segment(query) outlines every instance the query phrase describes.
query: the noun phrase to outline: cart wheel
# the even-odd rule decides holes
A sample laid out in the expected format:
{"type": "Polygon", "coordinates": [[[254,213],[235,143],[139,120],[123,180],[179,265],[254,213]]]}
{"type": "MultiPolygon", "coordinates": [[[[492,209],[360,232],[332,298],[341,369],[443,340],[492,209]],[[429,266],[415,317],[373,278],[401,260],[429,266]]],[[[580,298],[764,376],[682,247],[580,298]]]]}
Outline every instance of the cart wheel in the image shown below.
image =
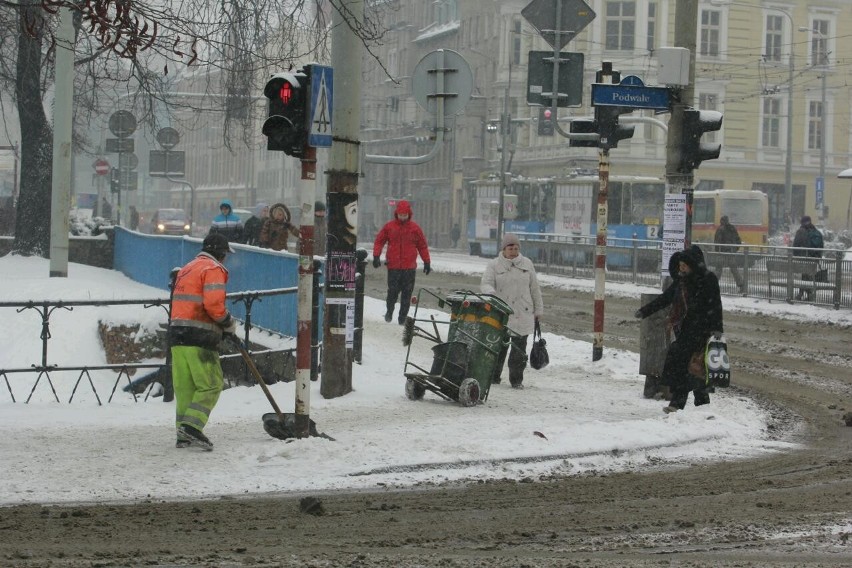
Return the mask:
{"type": "Polygon", "coordinates": [[[420,400],[423,398],[426,389],[421,384],[417,383],[414,379],[408,378],[406,383],[405,390],[408,399],[413,400],[420,400]]]}
{"type": "Polygon", "coordinates": [[[480,395],[480,387],[478,381],[472,378],[467,378],[460,382],[458,400],[462,406],[468,407],[476,405],[479,401],[480,395]]]}

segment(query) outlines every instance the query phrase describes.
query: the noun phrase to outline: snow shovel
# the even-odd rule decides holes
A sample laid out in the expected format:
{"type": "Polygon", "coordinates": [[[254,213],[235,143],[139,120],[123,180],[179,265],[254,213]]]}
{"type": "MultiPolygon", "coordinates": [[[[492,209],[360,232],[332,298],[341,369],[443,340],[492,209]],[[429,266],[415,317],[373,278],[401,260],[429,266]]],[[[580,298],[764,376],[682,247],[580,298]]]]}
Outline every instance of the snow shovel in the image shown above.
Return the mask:
{"type": "Polygon", "coordinates": [[[240,339],[234,335],[229,334],[228,337],[237,347],[253,377],[260,386],[275,412],[264,414],[262,418],[264,430],[272,437],[283,440],[295,438],[293,430],[287,427],[287,422],[285,414],[279,408],[263,378],[240,339]]]}
{"type": "MultiPolygon", "coordinates": [[[[275,412],[271,413],[265,413],[262,417],[263,426],[266,433],[275,438],[285,440],[296,438],[295,413],[283,413],[278,406],[261,375],[242,342],[237,336],[229,334],[228,337],[237,347],[251,373],[265,394],[275,412]]],[[[315,422],[310,419],[309,430],[309,435],[333,439],[328,436],[317,431],[315,422]]]]}

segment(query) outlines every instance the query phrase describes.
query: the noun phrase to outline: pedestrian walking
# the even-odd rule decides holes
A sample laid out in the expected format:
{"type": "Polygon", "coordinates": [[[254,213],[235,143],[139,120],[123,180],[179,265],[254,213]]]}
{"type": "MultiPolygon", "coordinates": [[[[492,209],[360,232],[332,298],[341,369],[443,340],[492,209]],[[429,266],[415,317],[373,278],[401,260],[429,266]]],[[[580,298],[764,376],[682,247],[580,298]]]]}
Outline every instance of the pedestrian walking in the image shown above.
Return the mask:
{"type": "Polygon", "coordinates": [[[111,222],[112,220],[112,207],[108,200],[104,197],[101,202],[101,207],[100,216],[104,219],[111,222]]]}
{"type": "Polygon", "coordinates": [[[450,236],[452,243],[452,248],[457,248],[458,244],[458,240],[460,239],[461,233],[458,223],[455,223],[452,227],[450,232],[450,236]]]}
{"type": "MultiPolygon", "coordinates": [[[[509,380],[512,388],[523,389],[524,370],[527,364],[527,344],[529,335],[533,333],[536,321],[540,321],[544,312],[542,297],[535,269],[531,260],[521,254],[519,237],[512,233],[506,233],[503,237],[499,254],[488,263],[481,279],[480,288],[482,293],[495,295],[508,304],[514,312],[509,316],[508,327],[518,335],[512,335],[508,355],[509,380]]],[[[493,383],[500,383],[499,373],[493,383]]]]}
{"type": "Polygon", "coordinates": [[[244,242],[249,245],[256,246],[260,246],[260,235],[264,222],[269,216],[269,207],[267,203],[262,202],[258,202],[253,211],[253,215],[246,222],[244,226],[244,242]]]}
{"type": "Polygon", "coordinates": [[[130,229],[136,231],[138,228],[140,220],[140,215],[138,211],[134,205],[129,206],[130,216],[130,229]]]}
{"type": "Polygon", "coordinates": [[[289,234],[299,239],[299,229],[291,224],[291,214],[288,208],[282,203],[276,203],[270,209],[269,218],[265,220],[260,235],[260,242],[263,247],[278,251],[282,250],[287,251],[289,234]]]}
{"type": "Polygon", "coordinates": [[[373,251],[373,266],[378,269],[381,265],[381,256],[384,246],[387,245],[386,261],[388,273],[387,280],[388,286],[385,321],[390,322],[393,317],[394,307],[398,297],[401,302],[397,321],[401,325],[405,323],[415,282],[418,253],[424,264],[423,272],[427,275],[431,272],[430,255],[427,240],[421,228],[412,220],[413,212],[408,200],[400,200],[396,207],[393,220],[386,223],[378,233],[375,239],[373,251]]]}
{"type": "Polygon", "coordinates": [[[741,238],[736,227],[730,223],[728,216],[722,216],[714,237],[715,251],[717,254],[717,265],[714,271],[720,280],[722,277],[722,273],[725,267],[729,269],[736,283],[739,293],[743,294],[744,290],[742,278],[739,272],[737,259],[733,256],[740,251],[742,242],[741,238]]]}
{"type": "Polygon", "coordinates": [[[671,401],[663,410],[668,413],[684,409],[689,393],[693,392],[695,406],[709,404],[710,398],[704,377],[698,377],[689,373],[689,363],[695,352],[704,352],[707,342],[712,335],[720,339],[723,331],[722,303],[717,276],[706,268],[703,252],[696,244],[687,249],[673,254],[669,263],[669,272],[673,280],[664,292],[652,301],[636,311],[635,318],[644,318],[666,307],[671,306],[667,323],[667,334],[675,340],[669,345],[663,368],[661,382],[671,389],[671,401]]]}
{"type": "Polygon", "coordinates": [[[214,217],[213,221],[208,234],[213,234],[217,233],[225,236],[229,243],[242,243],[244,228],[239,216],[233,213],[233,208],[230,200],[224,198],[220,203],[220,214],[214,217]]]}
{"type": "Polygon", "coordinates": [[[226,255],[232,251],[224,234],[214,233],[204,239],[201,252],[180,270],[175,279],[169,328],[169,339],[172,367],[172,376],[176,405],[177,448],[195,447],[212,452],[213,445],[203,432],[211,413],[217,402],[224,385],[222,370],[217,349],[225,333],[236,333],[237,322],[227,309],[225,300],[228,271],[223,264],[226,255]]]}
{"type": "MultiPolygon", "coordinates": [[[[800,221],[800,226],[795,234],[793,242],[793,256],[820,259],[822,256],[824,245],[824,239],[821,232],[813,225],[812,220],[810,216],[803,216],[800,221]]],[[[808,301],[812,301],[814,292],[813,290],[800,289],[797,299],[802,300],[804,296],[808,301]]],[[[812,278],[811,274],[802,274],[802,279],[805,280],[812,278]]]]}

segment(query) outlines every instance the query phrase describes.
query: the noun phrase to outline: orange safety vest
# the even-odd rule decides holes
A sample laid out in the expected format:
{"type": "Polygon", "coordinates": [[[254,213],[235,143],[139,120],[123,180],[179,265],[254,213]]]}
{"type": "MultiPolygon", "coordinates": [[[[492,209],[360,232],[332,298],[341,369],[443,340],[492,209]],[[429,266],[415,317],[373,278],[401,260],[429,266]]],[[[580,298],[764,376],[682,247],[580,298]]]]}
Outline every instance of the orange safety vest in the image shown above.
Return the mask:
{"type": "Polygon", "coordinates": [[[175,280],[171,309],[170,336],[173,340],[172,345],[193,345],[214,348],[222,339],[222,329],[230,323],[231,315],[225,306],[226,286],[228,278],[228,270],[210,254],[202,252],[180,270],[175,280]]]}

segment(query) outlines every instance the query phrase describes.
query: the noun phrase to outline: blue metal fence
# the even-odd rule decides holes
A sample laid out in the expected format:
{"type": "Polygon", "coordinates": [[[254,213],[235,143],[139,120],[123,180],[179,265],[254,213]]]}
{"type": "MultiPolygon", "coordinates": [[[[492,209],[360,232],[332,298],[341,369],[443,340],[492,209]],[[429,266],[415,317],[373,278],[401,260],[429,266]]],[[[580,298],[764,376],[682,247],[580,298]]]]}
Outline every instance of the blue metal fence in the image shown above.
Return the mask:
{"type": "MultiPolygon", "coordinates": [[[[197,255],[201,248],[201,239],[183,236],[146,235],[115,227],[115,240],[114,268],[134,280],[161,289],[168,290],[169,274],[172,268],[182,266],[197,255]]],[[[227,256],[225,264],[229,271],[228,293],[266,290],[298,286],[298,255],[232,243],[235,253],[227,256]]],[[[252,325],[289,336],[296,336],[297,316],[297,294],[286,294],[277,296],[258,298],[252,312],[252,325]]],[[[245,318],[245,306],[241,301],[229,306],[233,314],[240,319],[245,318]]]]}

